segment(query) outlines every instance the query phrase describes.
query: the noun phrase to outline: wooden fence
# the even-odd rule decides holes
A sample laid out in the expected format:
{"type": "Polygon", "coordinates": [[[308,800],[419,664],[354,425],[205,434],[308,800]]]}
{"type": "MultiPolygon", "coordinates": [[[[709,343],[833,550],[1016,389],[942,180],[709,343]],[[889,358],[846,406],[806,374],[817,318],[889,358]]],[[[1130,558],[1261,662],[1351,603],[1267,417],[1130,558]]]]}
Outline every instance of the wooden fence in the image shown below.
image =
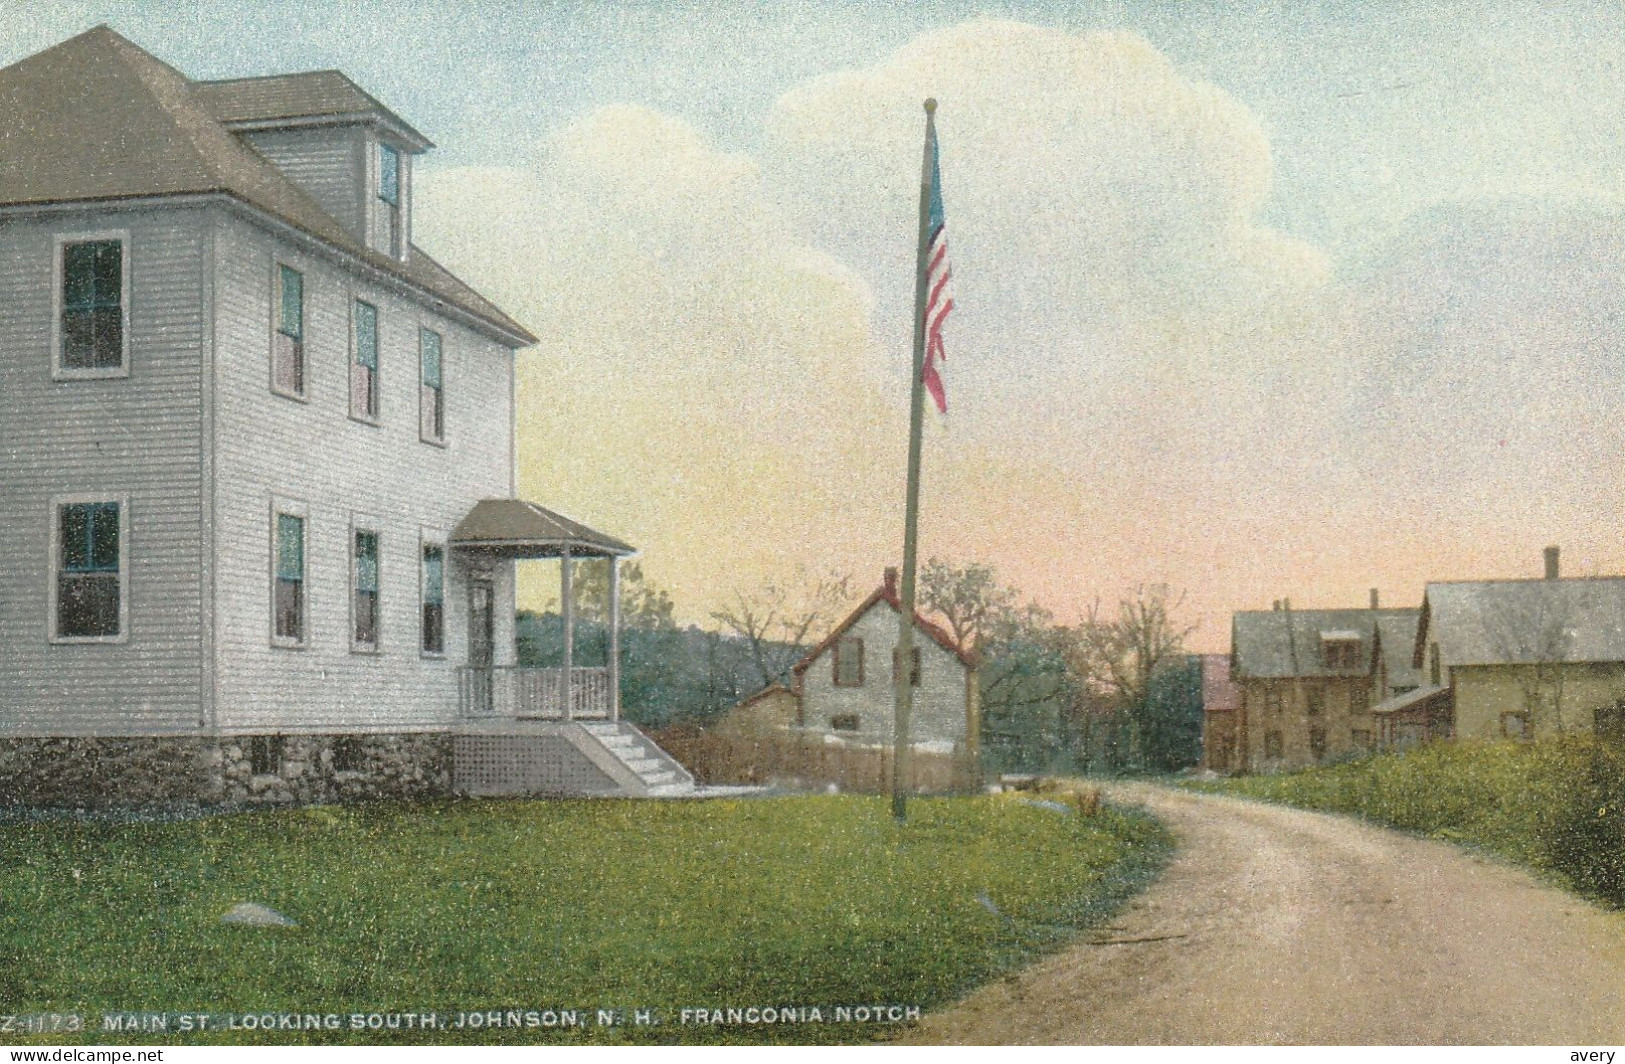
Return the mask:
{"type": "MultiPolygon", "coordinates": [[[[827,743],[819,736],[779,730],[754,734],[721,733],[690,726],[675,726],[650,734],[660,746],[692,772],[698,783],[774,785],[823,790],[832,784],[844,792],[881,794],[891,792],[894,753],[891,749],[827,743]]],[[[978,791],[982,783],[972,759],[962,751],[949,754],[914,751],[909,758],[909,790],[918,794],[978,791]]]]}

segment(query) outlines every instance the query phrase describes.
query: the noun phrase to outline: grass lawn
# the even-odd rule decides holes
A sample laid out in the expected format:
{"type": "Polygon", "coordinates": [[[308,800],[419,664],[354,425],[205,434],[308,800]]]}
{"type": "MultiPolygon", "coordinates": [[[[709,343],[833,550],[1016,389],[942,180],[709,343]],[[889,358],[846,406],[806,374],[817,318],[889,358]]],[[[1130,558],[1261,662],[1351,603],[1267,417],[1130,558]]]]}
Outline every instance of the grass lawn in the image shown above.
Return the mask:
{"type": "Polygon", "coordinates": [[[87,1019],[86,1041],[117,1041],[100,1029],[103,1012],[266,1013],[434,1012],[445,1026],[461,1011],[579,1009],[589,1026],[577,1029],[226,1032],[159,1036],[157,1040],[273,1042],[842,1041],[867,1041],[883,1028],[852,1023],[700,1028],[677,1023],[683,1007],[816,1006],[887,1004],[939,1006],[1098,921],[1159,870],[1171,844],[1159,826],[1144,816],[1107,808],[1097,816],[1065,815],[1005,796],[911,801],[907,826],[895,825],[885,799],[840,796],[724,801],[492,801],[271,810],[172,823],[32,822],[0,825],[0,1013],[77,1012],[87,1019]],[[221,926],[219,916],[241,900],[263,903],[299,921],[296,928],[221,926]],[[624,1026],[590,1025],[599,1008],[628,1010],[624,1026]],[[664,1026],[632,1027],[633,1008],[656,1010],[664,1026]]]}
{"type": "Polygon", "coordinates": [[[1479,848],[1535,870],[1576,892],[1618,905],[1625,904],[1625,749],[1579,735],[1530,743],[1474,741],[1441,742],[1338,764],[1286,773],[1247,776],[1218,781],[1187,781],[1185,786],[1362,816],[1375,822],[1479,848]]]}

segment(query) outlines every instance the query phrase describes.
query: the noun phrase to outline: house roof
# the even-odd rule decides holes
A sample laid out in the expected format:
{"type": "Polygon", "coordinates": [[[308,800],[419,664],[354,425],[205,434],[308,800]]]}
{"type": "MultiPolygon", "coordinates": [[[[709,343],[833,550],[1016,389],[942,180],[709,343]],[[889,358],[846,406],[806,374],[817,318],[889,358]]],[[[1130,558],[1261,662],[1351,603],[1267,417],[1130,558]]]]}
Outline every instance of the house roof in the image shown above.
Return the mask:
{"type": "Polygon", "coordinates": [[[1204,712],[1230,712],[1240,708],[1242,692],[1239,686],[1232,682],[1230,675],[1230,656],[1223,654],[1201,654],[1200,658],[1202,689],[1202,705],[1204,712]]]}
{"type": "Polygon", "coordinates": [[[537,338],[415,247],[404,262],[371,250],[278,169],[225,126],[208,104],[211,93],[105,26],[100,26],[0,70],[0,206],[40,205],[198,194],[224,194],[259,210],[474,318],[511,346],[526,346],[537,338]]]}
{"type": "Polygon", "coordinates": [[[1385,666],[1388,685],[1392,687],[1414,686],[1420,683],[1420,671],[1413,662],[1413,648],[1420,617],[1419,610],[1386,611],[1377,619],[1377,645],[1373,652],[1381,655],[1381,663],[1385,666]]]}
{"type": "Polygon", "coordinates": [[[1324,637],[1337,641],[1357,639],[1369,654],[1378,619],[1387,616],[1416,616],[1416,610],[1343,609],[1339,610],[1286,610],[1238,611],[1232,617],[1232,660],[1236,678],[1338,677],[1368,674],[1371,662],[1366,654],[1356,657],[1362,664],[1351,668],[1330,668],[1325,665],[1320,645],[1324,637]]]}
{"type": "Polygon", "coordinates": [[[1608,578],[1550,579],[1431,583],[1426,587],[1422,621],[1412,648],[1413,666],[1422,667],[1428,643],[1438,643],[1441,662],[1448,665],[1533,664],[1552,662],[1625,662],[1625,578],[1608,578]]]}
{"type": "Polygon", "coordinates": [[[334,70],[316,71],[222,80],[192,82],[192,92],[220,122],[237,127],[262,126],[298,120],[374,121],[384,125],[419,152],[434,145],[429,140],[341,72],[334,70]]]}
{"type": "Polygon", "coordinates": [[[636,553],[636,548],[531,502],[514,499],[481,500],[456,526],[449,541],[455,547],[485,551],[516,558],[561,557],[566,550],[578,557],[624,556],[636,553]]]}
{"type": "Polygon", "coordinates": [[[1419,687],[1379,703],[1371,708],[1371,713],[1386,715],[1418,707],[1430,701],[1443,697],[1448,697],[1451,689],[1443,686],[1429,685],[1419,687]]]}
{"type": "Polygon", "coordinates": [[[773,683],[737,703],[735,709],[745,709],[772,696],[785,695],[799,700],[799,695],[792,689],[780,683],[773,683]]]}
{"type": "MultiPolygon", "coordinates": [[[[816,646],[797,663],[792,670],[798,677],[820,656],[829,650],[854,624],[879,603],[884,602],[896,613],[901,614],[901,601],[894,584],[889,579],[866,598],[816,646]]],[[[972,655],[958,646],[946,630],[926,618],[917,609],[914,613],[914,629],[924,633],[939,645],[959,659],[966,668],[975,668],[975,662],[972,655]]]]}

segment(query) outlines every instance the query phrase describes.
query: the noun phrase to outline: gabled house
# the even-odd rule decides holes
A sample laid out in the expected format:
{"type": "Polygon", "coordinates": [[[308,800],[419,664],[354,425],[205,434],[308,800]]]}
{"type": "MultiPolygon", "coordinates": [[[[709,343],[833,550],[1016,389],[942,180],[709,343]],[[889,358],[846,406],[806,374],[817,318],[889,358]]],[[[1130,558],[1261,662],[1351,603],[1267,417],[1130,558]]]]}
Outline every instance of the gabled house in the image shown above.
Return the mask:
{"type": "MultiPolygon", "coordinates": [[[[901,608],[896,569],[886,568],[883,582],[793,668],[801,728],[860,743],[891,744],[895,735],[895,675],[901,608]]],[[[944,630],[915,611],[915,633],[910,675],[915,689],[909,736],[914,745],[950,751],[976,739],[979,693],[975,659],[944,630]]]]}
{"type": "MultiPolygon", "coordinates": [[[[1563,733],[1620,730],[1625,702],[1625,578],[1560,578],[1558,549],[1548,547],[1544,579],[1428,583],[1411,655],[1437,716],[1449,717],[1454,735],[1464,738],[1531,738],[1563,733]]],[[[1417,722],[1400,717],[1395,726],[1396,735],[1407,725],[1417,735],[1417,722]]]]}
{"type": "Polygon", "coordinates": [[[1203,743],[1202,766],[1208,770],[1226,772],[1235,770],[1237,766],[1239,721],[1242,707],[1242,690],[1230,677],[1230,656],[1223,654],[1203,654],[1198,656],[1201,680],[1203,743]]]}
{"type": "MultiPolygon", "coordinates": [[[[1374,590],[1369,609],[1293,610],[1288,600],[1278,601],[1270,611],[1239,611],[1233,616],[1230,678],[1241,690],[1241,705],[1235,729],[1236,755],[1232,770],[1250,771],[1309,765],[1345,755],[1374,749],[1379,740],[1379,721],[1371,714],[1378,688],[1375,674],[1386,657],[1375,652],[1382,632],[1398,633],[1417,616],[1415,610],[1381,610],[1374,590]]],[[[1397,678],[1390,672],[1385,684],[1397,678]]]]}
{"type": "Polygon", "coordinates": [[[516,560],[558,559],[566,592],[574,559],[624,557],[632,547],[515,496],[515,355],[535,337],[412,243],[414,168],[430,141],[342,74],[326,71],[197,83],[103,26],[0,70],[0,419],[6,427],[0,482],[0,600],[0,801],[317,800],[369,795],[553,790],[640,794],[687,779],[618,719],[617,656],[603,669],[517,670],[513,640],[516,560]]]}

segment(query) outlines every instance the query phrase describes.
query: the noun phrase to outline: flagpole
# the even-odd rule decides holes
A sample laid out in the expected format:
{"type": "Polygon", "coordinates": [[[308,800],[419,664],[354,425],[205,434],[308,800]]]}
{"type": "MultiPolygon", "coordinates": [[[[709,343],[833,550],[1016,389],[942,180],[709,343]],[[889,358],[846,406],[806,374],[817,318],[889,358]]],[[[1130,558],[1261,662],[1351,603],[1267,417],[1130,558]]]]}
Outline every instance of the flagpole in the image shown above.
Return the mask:
{"type": "Polygon", "coordinates": [[[898,643],[893,665],[895,700],[895,743],[893,763],[892,814],[900,822],[905,820],[911,744],[909,730],[913,704],[912,672],[917,552],[917,533],[922,446],[925,353],[927,340],[925,315],[928,293],[929,218],[934,171],[933,162],[935,98],[925,99],[926,133],[920,192],[914,319],[913,367],[910,394],[910,428],[898,643]]]}

